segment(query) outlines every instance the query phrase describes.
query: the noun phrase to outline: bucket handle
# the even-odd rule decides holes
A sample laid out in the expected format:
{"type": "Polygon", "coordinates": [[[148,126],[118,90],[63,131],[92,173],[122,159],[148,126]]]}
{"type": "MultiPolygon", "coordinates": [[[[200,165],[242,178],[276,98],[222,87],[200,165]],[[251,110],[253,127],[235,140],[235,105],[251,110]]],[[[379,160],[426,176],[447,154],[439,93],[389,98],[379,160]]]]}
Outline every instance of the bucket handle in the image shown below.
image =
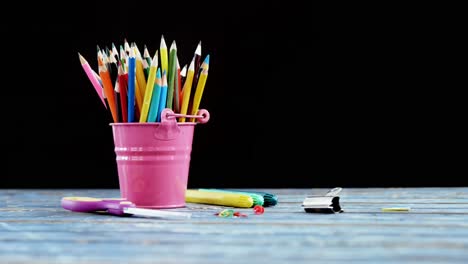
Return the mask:
{"type": "Polygon", "coordinates": [[[208,122],[209,118],[210,120],[210,115],[208,111],[205,109],[200,109],[197,113],[197,115],[177,114],[172,111],[173,110],[168,109],[164,109],[161,115],[162,119],[167,119],[165,120],[172,119],[182,117],[189,118],[193,118],[198,119],[198,122],[203,124],[208,122]]]}
{"type": "Polygon", "coordinates": [[[210,116],[208,111],[204,109],[200,109],[197,113],[199,115],[191,115],[175,114],[171,109],[167,108],[161,112],[161,124],[155,130],[154,134],[154,138],[160,140],[172,140],[176,138],[180,132],[179,126],[177,125],[176,118],[178,117],[197,118],[199,123],[205,123],[209,121],[210,116]]]}

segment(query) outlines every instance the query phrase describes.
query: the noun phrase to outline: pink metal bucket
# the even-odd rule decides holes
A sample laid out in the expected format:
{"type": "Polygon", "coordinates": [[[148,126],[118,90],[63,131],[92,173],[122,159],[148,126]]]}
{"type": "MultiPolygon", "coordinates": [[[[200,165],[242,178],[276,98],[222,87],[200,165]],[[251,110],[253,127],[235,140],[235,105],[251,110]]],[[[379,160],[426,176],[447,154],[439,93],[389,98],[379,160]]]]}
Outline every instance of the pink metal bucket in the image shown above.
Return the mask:
{"type": "Polygon", "coordinates": [[[169,108],[162,111],[160,123],[112,123],[113,134],[118,171],[119,182],[121,197],[130,200],[139,207],[150,208],[176,208],[185,206],[185,193],[187,186],[193,137],[195,122],[189,122],[177,123],[176,117],[195,117],[199,123],[206,123],[209,119],[209,112],[201,109],[196,116],[175,114],[169,108]]]}

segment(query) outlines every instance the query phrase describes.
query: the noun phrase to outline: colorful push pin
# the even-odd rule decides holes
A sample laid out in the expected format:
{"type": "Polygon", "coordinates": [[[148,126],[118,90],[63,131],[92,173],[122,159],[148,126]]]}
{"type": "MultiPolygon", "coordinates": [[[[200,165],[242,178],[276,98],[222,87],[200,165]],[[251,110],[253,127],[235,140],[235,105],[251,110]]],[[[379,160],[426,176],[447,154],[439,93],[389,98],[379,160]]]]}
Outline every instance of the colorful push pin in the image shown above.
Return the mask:
{"type": "Polygon", "coordinates": [[[255,214],[258,215],[260,215],[264,213],[264,207],[259,205],[255,205],[253,209],[255,214]]]}
{"type": "Polygon", "coordinates": [[[232,217],[234,213],[234,211],[230,209],[226,209],[222,211],[217,215],[220,217],[229,218],[227,217],[232,217]]]}
{"type": "Polygon", "coordinates": [[[240,212],[234,212],[234,214],[232,214],[236,217],[247,217],[247,215],[240,212]]]}

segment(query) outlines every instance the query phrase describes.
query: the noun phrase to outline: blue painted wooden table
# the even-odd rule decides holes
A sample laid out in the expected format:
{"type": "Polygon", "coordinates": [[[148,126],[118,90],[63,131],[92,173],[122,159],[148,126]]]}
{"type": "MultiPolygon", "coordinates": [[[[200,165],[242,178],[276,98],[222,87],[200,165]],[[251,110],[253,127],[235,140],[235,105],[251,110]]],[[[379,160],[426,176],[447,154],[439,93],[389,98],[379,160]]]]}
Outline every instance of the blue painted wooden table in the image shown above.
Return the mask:
{"type": "Polygon", "coordinates": [[[430,262],[439,263],[468,263],[468,188],[430,188],[358,189],[344,188],[339,198],[345,213],[328,215],[305,213],[300,205],[307,195],[325,193],[327,189],[281,189],[265,190],[279,195],[279,205],[267,209],[263,215],[254,215],[252,209],[239,209],[249,216],[245,218],[219,218],[213,214],[224,208],[215,206],[188,203],[187,208],[178,210],[192,212],[192,218],[185,220],[167,220],[69,212],[60,207],[61,196],[119,197],[119,190],[0,190],[0,263],[241,263],[250,262],[273,263],[331,263],[335,262],[396,263],[430,262]],[[411,211],[404,213],[382,213],[381,208],[395,206],[411,207],[411,211]]]}

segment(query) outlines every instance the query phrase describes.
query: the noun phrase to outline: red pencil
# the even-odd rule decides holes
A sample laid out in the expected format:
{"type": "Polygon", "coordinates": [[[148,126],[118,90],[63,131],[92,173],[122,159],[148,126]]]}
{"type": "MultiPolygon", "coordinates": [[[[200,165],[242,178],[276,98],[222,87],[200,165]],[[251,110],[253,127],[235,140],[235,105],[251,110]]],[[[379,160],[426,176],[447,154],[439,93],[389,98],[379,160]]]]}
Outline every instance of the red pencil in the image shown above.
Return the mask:
{"type": "Polygon", "coordinates": [[[127,107],[127,92],[128,74],[123,72],[123,68],[121,64],[119,62],[118,73],[118,80],[120,92],[120,97],[122,116],[122,121],[124,122],[128,122],[127,107]]]}

